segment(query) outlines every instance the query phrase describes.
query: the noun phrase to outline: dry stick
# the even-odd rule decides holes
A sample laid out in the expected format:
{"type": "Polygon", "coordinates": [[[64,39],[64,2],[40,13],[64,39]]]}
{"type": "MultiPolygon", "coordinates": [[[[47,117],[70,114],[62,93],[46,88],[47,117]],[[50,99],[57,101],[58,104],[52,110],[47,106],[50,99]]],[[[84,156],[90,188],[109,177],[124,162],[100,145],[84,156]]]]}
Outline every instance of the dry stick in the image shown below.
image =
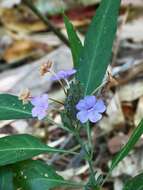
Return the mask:
{"type": "Polygon", "coordinates": [[[24,4],[28,6],[39,18],[44,22],[42,23],[45,23],[50,29],[52,31],[58,36],[61,41],[63,41],[69,48],[69,42],[67,38],[57,29],[53,26],[53,25],[45,16],[40,13],[40,11],[35,7],[37,6],[34,6],[31,0],[23,0],[24,4]]]}
{"type": "MultiPolygon", "coordinates": [[[[64,144],[61,144],[60,148],[63,148],[63,150],[72,138],[73,136],[74,135],[70,134],[63,143],[64,144]]],[[[55,153],[50,161],[47,161],[51,164],[55,161],[56,161],[62,156],[58,154],[60,153],[56,153],[56,155],[55,153]]]]}
{"type": "Polygon", "coordinates": [[[123,17],[120,28],[119,29],[117,39],[115,43],[114,54],[113,53],[112,65],[115,65],[116,60],[119,48],[120,45],[121,35],[123,28],[127,21],[130,9],[130,7],[127,7],[127,9],[124,16],[123,17]]]}

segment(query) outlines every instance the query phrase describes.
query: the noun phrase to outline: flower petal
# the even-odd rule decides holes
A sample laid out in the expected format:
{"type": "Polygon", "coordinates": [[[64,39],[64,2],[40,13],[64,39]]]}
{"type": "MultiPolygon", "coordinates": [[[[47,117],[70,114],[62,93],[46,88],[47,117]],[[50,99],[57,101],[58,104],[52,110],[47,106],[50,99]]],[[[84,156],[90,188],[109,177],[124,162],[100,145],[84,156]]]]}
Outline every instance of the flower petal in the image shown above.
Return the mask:
{"type": "Polygon", "coordinates": [[[84,99],[84,100],[86,103],[86,108],[89,109],[93,107],[94,107],[94,106],[96,102],[96,97],[94,96],[86,96],[84,99]]]}
{"type": "Polygon", "coordinates": [[[39,111],[38,118],[40,120],[41,120],[45,118],[47,114],[48,113],[44,110],[43,109],[40,113],[39,111]]]}
{"type": "Polygon", "coordinates": [[[76,69],[73,69],[65,71],[67,76],[68,77],[69,77],[76,73],[77,72],[76,69]]]}
{"type": "Polygon", "coordinates": [[[48,95],[47,94],[43,94],[43,95],[38,96],[31,99],[31,103],[32,105],[40,108],[47,109],[48,107],[48,95]]]}
{"type": "Polygon", "coordinates": [[[86,110],[86,102],[84,100],[80,100],[76,106],[76,109],[79,110],[86,110]]]}
{"type": "Polygon", "coordinates": [[[48,109],[48,95],[44,94],[41,98],[40,106],[39,104],[38,106],[42,109],[43,107],[44,110],[48,109]]]}
{"type": "Polygon", "coordinates": [[[67,78],[66,77],[66,71],[62,71],[64,70],[60,71],[57,73],[57,76],[61,79],[67,78]]]}
{"type": "Polygon", "coordinates": [[[106,109],[106,107],[102,99],[98,99],[100,100],[97,100],[95,106],[94,105],[94,110],[96,110],[98,112],[103,113],[106,109]]]}
{"type": "Polygon", "coordinates": [[[47,114],[48,104],[48,96],[47,94],[43,94],[43,95],[38,96],[31,99],[31,102],[34,106],[32,110],[32,116],[34,117],[38,117],[39,120],[43,119],[46,115],[47,114]]]}
{"type": "Polygon", "coordinates": [[[47,102],[48,100],[48,95],[47,94],[43,94],[41,97],[42,100],[47,102]]]}
{"type": "Polygon", "coordinates": [[[31,104],[35,106],[39,105],[41,101],[40,96],[35,96],[37,97],[33,97],[31,100],[31,104]]]}
{"type": "Polygon", "coordinates": [[[53,76],[49,79],[54,81],[57,80],[66,79],[70,77],[71,76],[76,73],[76,70],[74,69],[70,69],[72,70],[62,70],[57,73],[56,76],[53,76]]]}
{"type": "Polygon", "coordinates": [[[81,123],[84,123],[88,121],[88,115],[87,111],[81,111],[77,113],[77,119],[80,120],[81,123]]]}
{"type": "Polygon", "coordinates": [[[61,79],[57,76],[52,76],[51,78],[50,76],[50,81],[57,81],[61,79]]]}
{"type": "Polygon", "coordinates": [[[50,80],[55,81],[59,80],[64,79],[66,74],[65,71],[59,71],[59,72],[54,75],[56,76],[52,76],[50,79],[50,80]]]}
{"type": "Polygon", "coordinates": [[[101,119],[102,117],[102,115],[96,111],[94,110],[93,110],[89,112],[88,115],[89,120],[93,123],[95,123],[101,119]]]}
{"type": "Polygon", "coordinates": [[[38,115],[38,108],[36,107],[35,106],[32,110],[32,116],[35,117],[38,115]]]}

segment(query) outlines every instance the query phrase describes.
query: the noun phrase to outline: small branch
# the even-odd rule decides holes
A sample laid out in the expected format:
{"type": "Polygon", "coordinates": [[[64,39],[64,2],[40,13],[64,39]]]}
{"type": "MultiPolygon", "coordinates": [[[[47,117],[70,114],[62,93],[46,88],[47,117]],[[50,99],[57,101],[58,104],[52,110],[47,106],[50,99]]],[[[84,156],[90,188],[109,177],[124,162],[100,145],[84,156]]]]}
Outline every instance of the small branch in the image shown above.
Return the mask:
{"type": "Polygon", "coordinates": [[[49,98],[49,100],[50,100],[63,106],[64,106],[64,103],[58,100],[52,99],[54,98],[49,98]]]}
{"type": "Polygon", "coordinates": [[[53,25],[45,16],[40,13],[40,11],[35,7],[37,6],[34,6],[31,0],[23,0],[23,3],[29,7],[43,22],[44,23],[49,27],[51,31],[52,31],[58,36],[61,41],[63,41],[69,48],[69,42],[67,38],[57,29],[53,26],[53,25]]]}
{"type": "Polygon", "coordinates": [[[111,65],[115,65],[118,53],[121,40],[121,36],[123,28],[127,21],[129,14],[130,10],[130,6],[128,6],[126,10],[125,15],[124,14],[123,18],[121,22],[121,25],[120,25],[117,37],[115,44],[113,55],[112,61],[111,65]]]}
{"type": "Polygon", "coordinates": [[[65,130],[69,132],[71,132],[71,131],[67,129],[69,128],[67,128],[61,124],[58,123],[54,121],[51,117],[48,116],[44,119],[54,125],[56,125],[56,126],[65,130]]]}

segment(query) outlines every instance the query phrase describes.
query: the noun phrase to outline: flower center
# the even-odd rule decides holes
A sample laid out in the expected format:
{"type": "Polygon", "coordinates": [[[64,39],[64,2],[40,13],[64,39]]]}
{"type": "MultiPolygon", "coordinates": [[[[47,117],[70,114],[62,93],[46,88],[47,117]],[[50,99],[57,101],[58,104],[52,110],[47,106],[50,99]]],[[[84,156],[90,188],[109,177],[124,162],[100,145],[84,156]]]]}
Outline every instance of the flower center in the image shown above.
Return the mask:
{"type": "Polygon", "coordinates": [[[93,110],[95,108],[92,106],[88,108],[87,111],[89,112],[93,110]]]}

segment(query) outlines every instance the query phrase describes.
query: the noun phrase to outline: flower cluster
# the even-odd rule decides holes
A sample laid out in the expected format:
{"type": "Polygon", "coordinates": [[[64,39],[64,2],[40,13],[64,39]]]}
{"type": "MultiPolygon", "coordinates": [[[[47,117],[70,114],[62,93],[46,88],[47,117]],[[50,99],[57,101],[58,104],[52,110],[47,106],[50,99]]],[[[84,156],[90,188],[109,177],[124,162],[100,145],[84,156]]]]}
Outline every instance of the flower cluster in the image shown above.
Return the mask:
{"type": "Polygon", "coordinates": [[[80,100],[76,106],[76,108],[78,111],[77,115],[77,119],[80,120],[81,123],[86,123],[88,120],[94,123],[95,123],[101,119],[102,118],[102,114],[100,113],[103,113],[106,109],[106,107],[103,101],[104,100],[99,99],[97,100],[95,96],[86,96],[84,99],[80,100]]]}
{"type": "MultiPolygon", "coordinates": [[[[98,99],[97,100],[95,96],[87,96],[83,98],[85,99],[81,99],[76,106],[77,112],[76,117],[81,123],[85,123],[89,120],[90,122],[95,123],[101,119],[102,118],[102,114],[106,109],[106,107],[103,101],[104,100],[98,99]]],[[[31,98],[31,104],[33,105],[32,114],[33,117],[38,117],[39,121],[40,120],[46,117],[48,108],[48,95],[46,94],[44,94],[39,96],[31,98]]],[[[58,72],[58,73],[51,77],[51,80],[55,81],[56,80],[68,79],[70,77],[76,73],[76,70],[74,69],[70,69],[72,70],[63,70],[58,72]]],[[[44,68],[45,70],[45,67],[44,68]]]]}
{"type": "MultiPolygon", "coordinates": [[[[46,94],[45,94],[31,98],[31,100],[30,101],[33,106],[32,111],[32,116],[34,117],[38,117],[39,120],[41,120],[46,117],[48,108],[49,107],[48,104],[48,95],[46,94]]],[[[60,71],[56,74],[54,75],[56,76],[52,76],[51,79],[52,80],[54,81],[55,80],[67,79],[72,76],[72,75],[76,73],[76,70],[74,69],[70,69],[72,70],[64,70],[60,71]]],[[[45,73],[50,70],[49,69],[51,65],[50,61],[48,64],[49,65],[44,65],[42,66],[40,72],[41,70],[41,74],[45,74],[45,73]]],[[[24,93],[24,97],[25,99],[25,95],[27,98],[27,93],[26,95],[24,93]]],[[[22,93],[22,97],[23,99],[23,95],[22,93]]],[[[21,96],[20,97],[21,99],[21,96]]]]}

